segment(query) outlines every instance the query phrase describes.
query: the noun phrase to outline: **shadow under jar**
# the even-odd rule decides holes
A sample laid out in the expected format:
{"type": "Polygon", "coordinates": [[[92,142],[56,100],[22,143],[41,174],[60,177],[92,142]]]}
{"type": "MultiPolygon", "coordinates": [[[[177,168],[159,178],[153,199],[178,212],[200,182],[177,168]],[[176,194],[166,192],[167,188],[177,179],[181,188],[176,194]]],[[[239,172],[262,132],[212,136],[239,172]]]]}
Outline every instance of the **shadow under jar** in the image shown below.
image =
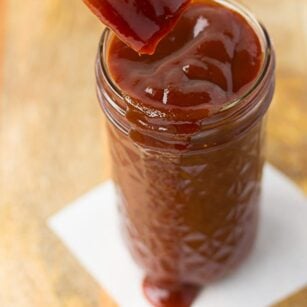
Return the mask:
{"type": "Polygon", "coordinates": [[[114,182],[116,186],[123,233],[132,256],[145,272],[145,295],[157,306],[164,306],[161,301],[165,300],[167,306],[188,306],[196,292],[196,287],[201,287],[221,277],[231,271],[244,260],[251,249],[256,237],[259,213],[259,203],[264,154],[265,115],[271,102],[274,90],[274,81],[275,59],[270,40],[266,31],[249,12],[237,4],[221,1],[213,1],[219,5],[223,5],[242,17],[255,32],[259,40],[263,58],[256,78],[236,97],[227,101],[210,112],[202,112],[201,105],[190,109],[185,106],[178,112],[162,113],[169,106],[164,104],[163,109],[144,107],[141,102],[127,94],[113,79],[108,64],[108,55],[113,36],[109,30],[104,31],[100,45],[96,64],[97,90],[100,103],[108,119],[108,130],[112,156],[114,182]],[[187,111],[189,116],[181,119],[187,111]]]}

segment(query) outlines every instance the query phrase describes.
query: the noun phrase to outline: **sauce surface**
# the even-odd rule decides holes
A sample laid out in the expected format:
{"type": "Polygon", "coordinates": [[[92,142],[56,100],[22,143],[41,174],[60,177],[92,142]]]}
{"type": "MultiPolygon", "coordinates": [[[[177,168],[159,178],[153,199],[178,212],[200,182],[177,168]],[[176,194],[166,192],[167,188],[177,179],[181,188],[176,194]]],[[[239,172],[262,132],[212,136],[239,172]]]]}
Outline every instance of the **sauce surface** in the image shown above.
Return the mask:
{"type": "Polygon", "coordinates": [[[190,0],[83,0],[88,6],[98,17],[102,22],[111,28],[122,41],[139,53],[152,54],[160,40],[172,29],[190,0]]]}
{"type": "Polygon", "coordinates": [[[127,46],[115,36],[111,39],[107,61],[112,78],[122,92],[132,98],[132,102],[128,106],[129,110],[128,114],[129,120],[143,127],[147,125],[149,129],[153,129],[152,125],[178,133],[192,132],[202,120],[217,112],[227,103],[241,96],[251,85],[259,73],[263,58],[263,53],[259,39],[254,30],[244,18],[236,12],[229,9],[212,1],[199,1],[191,4],[180,19],[173,31],[161,41],[153,55],[140,55],[127,46]],[[165,120],[178,124],[163,126],[165,120]]]}

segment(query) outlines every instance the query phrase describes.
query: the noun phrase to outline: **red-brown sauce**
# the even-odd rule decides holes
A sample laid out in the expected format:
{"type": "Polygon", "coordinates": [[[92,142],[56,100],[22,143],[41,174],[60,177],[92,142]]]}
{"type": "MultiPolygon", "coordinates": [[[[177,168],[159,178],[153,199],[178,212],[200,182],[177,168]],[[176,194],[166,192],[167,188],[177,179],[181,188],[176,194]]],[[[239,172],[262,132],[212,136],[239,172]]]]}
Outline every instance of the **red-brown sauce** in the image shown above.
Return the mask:
{"type": "Polygon", "coordinates": [[[113,37],[108,54],[108,64],[112,78],[121,90],[132,99],[127,116],[139,128],[179,134],[197,131],[203,120],[219,110],[227,103],[243,94],[255,80],[259,72],[263,57],[261,46],[257,35],[247,21],[239,14],[223,6],[210,1],[200,1],[190,5],[181,18],[172,32],[161,41],[153,55],[140,55],[117,38],[113,37]]]}
{"type": "MultiPolygon", "coordinates": [[[[111,78],[126,98],[124,121],[130,126],[126,135],[113,122],[109,124],[109,130],[115,182],[118,192],[122,224],[129,248],[134,258],[142,267],[146,275],[144,282],[144,294],[155,307],[187,307],[191,305],[201,287],[233,270],[246,257],[255,239],[258,219],[258,207],[263,160],[263,123],[261,110],[239,114],[232,120],[225,119],[214,131],[201,129],[230,102],[238,98],[251,88],[260,72],[264,57],[259,38],[247,20],[238,13],[216,2],[205,0],[194,2],[186,9],[173,30],[161,41],[153,55],[140,55],[114,35],[109,40],[106,61],[111,78]]],[[[273,76],[262,93],[263,110],[270,104],[273,91],[273,76]]],[[[104,87],[103,80],[98,74],[98,89],[101,97],[106,97],[109,89],[104,87]]],[[[113,96],[109,96],[103,103],[106,108],[113,96]]],[[[108,111],[119,118],[112,105],[108,111]]]]}
{"type": "Polygon", "coordinates": [[[189,307],[193,302],[199,293],[200,287],[195,285],[189,284],[185,284],[171,285],[171,286],[160,284],[156,282],[152,282],[148,277],[144,279],[143,286],[144,295],[153,306],[158,307],[189,307]]]}
{"type": "Polygon", "coordinates": [[[83,0],[89,7],[100,19],[104,23],[112,29],[122,41],[139,53],[152,54],[160,40],[172,29],[189,2],[189,0],[83,0]]]}

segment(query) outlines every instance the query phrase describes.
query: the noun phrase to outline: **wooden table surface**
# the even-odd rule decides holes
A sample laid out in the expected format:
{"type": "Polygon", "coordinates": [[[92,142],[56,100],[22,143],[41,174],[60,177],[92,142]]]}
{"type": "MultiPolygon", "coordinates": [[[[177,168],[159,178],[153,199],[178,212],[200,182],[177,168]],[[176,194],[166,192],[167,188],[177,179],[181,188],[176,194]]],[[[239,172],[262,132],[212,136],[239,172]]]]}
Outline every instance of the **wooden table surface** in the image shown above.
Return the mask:
{"type": "MultiPolygon", "coordinates": [[[[108,151],[104,126],[104,120],[95,97],[93,68],[97,44],[102,27],[79,0],[48,0],[40,1],[0,0],[0,307],[77,307],[116,306],[108,296],[84,270],[53,233],[46,227],[46,218],[110,176],[108,151]]],[[[268,160],[292,178],[307,194],[307,0],[241,0],[250,7],[267,26],[274,40],[278,56],[277,79],[277,90],[269,118],[268,133],[268,160]]],[[[281,302],[276,306],[307,307],[307,288],[281,302]]]]}

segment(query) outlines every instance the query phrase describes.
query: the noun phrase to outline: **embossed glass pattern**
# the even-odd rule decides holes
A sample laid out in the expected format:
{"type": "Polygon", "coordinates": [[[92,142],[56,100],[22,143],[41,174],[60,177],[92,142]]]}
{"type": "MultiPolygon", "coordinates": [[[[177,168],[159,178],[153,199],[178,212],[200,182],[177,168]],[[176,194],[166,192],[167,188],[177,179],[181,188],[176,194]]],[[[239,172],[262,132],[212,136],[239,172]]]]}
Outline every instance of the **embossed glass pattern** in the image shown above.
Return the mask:
{"type": "MultiPolygon", "coordinates": [[[[118,88],[112,82],[105,64],[105,51],[108,41],[108,32],[104,33],[98,53],[96,71],[98,96],[102,107],[109,120],[108,128],[113,164],[113,174],[118,196],[118,202],[123,232],[130,251],[135,260],[152,280],[170,283],[187,283],[203,285],[226,274],[242,261],[251,249],[256,236],[259,214],[259,204],[264,156],[265,114],[272,99],[274,88],[274,54],[266,31],[253,19],[239,8],[235,8],[248,19],[255,28],[261,40],[265,56],[261,74],[246,94],[230,104],[202,127],[200,133],[191,135],[189,150],[172,150],[166,145],[174,142],[176,136],[161,139],[161,142],[138,143],[131,135],[129,122],[125,115],[125,99],[118,88]]],[[[155,131],[155,139],[160,138],[155,131]]]]}

